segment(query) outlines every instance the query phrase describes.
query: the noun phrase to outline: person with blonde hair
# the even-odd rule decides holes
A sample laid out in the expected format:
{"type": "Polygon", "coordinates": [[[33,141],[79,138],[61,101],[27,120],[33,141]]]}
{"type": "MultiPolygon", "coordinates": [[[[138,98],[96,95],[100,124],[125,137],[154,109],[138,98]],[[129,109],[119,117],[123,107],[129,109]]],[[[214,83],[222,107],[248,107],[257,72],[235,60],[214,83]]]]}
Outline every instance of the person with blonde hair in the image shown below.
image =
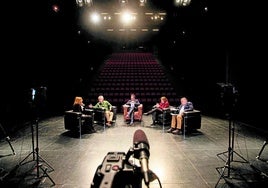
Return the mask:
{"type": "MultiPolygon", "coordinates": [[[[105,116],[107,123],[105,124],[109,127],[111,127],[114,114],[112,110],[112,104],[108,101],[103,98],[105,97],[101,95],[99,96],[98,97],[98,103],[93,106],[93,108],[101,108],[105,109],[105,116]]],[[[92,105],[89,106],[92,107],[92,105]]]]}
{"type": "Polygon", "coordinates": [[[160,98],[160,102],[155,104],[151,110],[143,114],[146,115],[152,114],[152,118],[153,122],[152,122],[151,126],[154,126],[157,122],[157,118],[159,114],[163,113],[163,111],[164,109],[169,107],[170,106],[167,97],[163,96],[160,98]]]}

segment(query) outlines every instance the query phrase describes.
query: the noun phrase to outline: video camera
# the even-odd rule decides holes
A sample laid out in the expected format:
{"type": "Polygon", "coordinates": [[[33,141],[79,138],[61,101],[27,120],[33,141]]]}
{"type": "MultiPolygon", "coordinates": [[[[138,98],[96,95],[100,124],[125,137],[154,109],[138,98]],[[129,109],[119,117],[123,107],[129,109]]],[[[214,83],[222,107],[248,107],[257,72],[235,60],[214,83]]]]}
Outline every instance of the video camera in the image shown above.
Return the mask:
{"type": "Polygon", "coordinates": [[[137,188],[141,188],[142,182],[142,174],[141,174],[139,169],[134,167],[130,165],[126,161],[126,154],[123,152],[108,152],[103,161],[101,165],[99,165],[96,171],[94,176],[93,181],[91,184],[91,188],[103,188],[101,187],[110,188],[124,188],[128,187],[137,188]]]}
{"type": "Polygon", "coordinates": [[[149,168],[149,158],[150,154],[149,149],[150,148],[149,143],[145,134],[141,129],[135,131],[133,139],[133,145],[126,154],[123,152],[110,152],[105,156],[103,161],[101,165],[99,165],[95,173],[93,180],[91,184],[91,188],[142,188],[142,180],[144,180],[145,185],[149,188],[149,183],[157,179],[159,183],[161,188],[161,184],[159,179],[149,168]],[[136,162],[138,159],[139,163],[136,162]]]}

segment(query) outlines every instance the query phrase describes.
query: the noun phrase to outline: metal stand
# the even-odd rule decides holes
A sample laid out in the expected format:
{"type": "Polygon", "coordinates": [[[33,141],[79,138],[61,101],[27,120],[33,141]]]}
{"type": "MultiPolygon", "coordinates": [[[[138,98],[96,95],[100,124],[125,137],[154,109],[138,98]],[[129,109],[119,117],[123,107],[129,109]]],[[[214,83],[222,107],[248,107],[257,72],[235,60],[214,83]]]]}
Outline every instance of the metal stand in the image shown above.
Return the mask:
{"type": "Polygon", "coordinates": [[[183,128],[183,139],[185,139],[186,128],[187,124],[186,123],[186,119],[189,117],[185,116],[183,118],[184,123],[183,128]]]}
{"type": "Polygon", "coordinates": [[[248,163],[248,161],[242,156],[235,151],[234,150],[234,131],[235,133],[234,126],[234,121],[233,123],[230,117],[229,118],[229,135],[228,150],[224,152],[217,154],[217,156],[223,160],[225,160],[221,157],[219,156],[223,155],[228,158],[227,159],[224,166],[222,167],[217,167],[216,169],[220,175],[220,177],[215,186],[215,188],[223,177],[223,179],[227,178],[231,178],[230,173],[231,168],[232,170],[231,164],[234,160],[233,161],[234,154],[238,155],[243,161],[239,161],[241,162],[248,163]],[[227,171],[227,176],[225,173],[226,169],[227,171]]]}
{"type": "Polygon", "coordinates": [[[10,141],[10,138],[7,134],[1,123],[0,124],[0,128],[5,138],[5,139],[8,143],[12,151],[13,155],[15,155],[16,154],[12,145],[10,141]]]}
{"type": "MultiPolygon", "coordinates": [[[[268,163],[268,160],[261,159],[260,157],[264,149],[267,144],[267,142],[268,138],[267,137],[263,144],[261,149],[256,157],[256,159],[266,163],[268,163]]],[[[260,169],[256,167],[252,164],[250,164],[252,168],[262,176],[263,176],[267,178],[268,178],[268,176],[267,172],[264,172],[260,169]]]]}
{"type": "Polygon", "coordinates": [[[165,131],[165,127],[166,115],[167,111],[165,110],[163,110],[163,114],[161,115],[163,115],[162,124],[162,130],[164,134],[165,131]]]}
{"type": "Polygon", "coordinates": [[[32,145],[33,151],[26,156],[19,164],[20,165],[27,163],[23,161],[26,161],[32,154],[33,158],[32,161],[36,161],[37,175],[38,180],[39,178],[48,177],[53,184],[54,186],[55,184],[55,183],[52,179],[48,174],[48,172],[50,172],[54,171],[54,168],[46,161],[39,155],[38,131],[38,117],[33,124],[32,122],[31,125],[32,141],[32,145]],[[36,147],[35,149],[34,132],[34,124],[36,125],[36,147]],[[41,177],[40,174],[40,168],[43,172],[43,174],[41,177]],[[39,162],[42,162],[47,165],[46,166],[41,163],[39,162]],[[49,166],[49,170],[48,168],[49,166]]]}
{"type": "Polygon", "coordinates": [[[265,161],[260,158],[261,155],[264,149],[267,144],[267,142],[268,138],[267,137],[263,144],[261,149],[256,157],[256,159],[258,159],[268,163],[267,159],[266,161],[265,161]]]}
{"type": "Polygon", "coordinates": [[[104,130],[104,132],[106,128],[106,124],[105,113],[105,109],[103,109],[102,114],[103,122],[104,130]]]}

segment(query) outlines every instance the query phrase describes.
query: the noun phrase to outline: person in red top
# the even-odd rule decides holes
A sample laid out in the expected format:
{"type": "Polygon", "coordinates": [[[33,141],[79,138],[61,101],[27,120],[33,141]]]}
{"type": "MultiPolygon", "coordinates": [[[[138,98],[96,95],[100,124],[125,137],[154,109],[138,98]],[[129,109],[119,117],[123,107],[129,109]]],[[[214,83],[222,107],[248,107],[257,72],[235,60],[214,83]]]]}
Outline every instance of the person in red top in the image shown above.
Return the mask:
{"type": "Polygon", "coordinates": [[[152,117],[153,123],[150,125],[153,126],[157,123],[157,118],[159,114],[163,113],[163,109],[168,108],[169,108],[169,103],[168,99],[164,96],[163,95],[160,99],[160,103],[156,103],[151,110],[143,114],[146,115],[152,114],[152,117]]]}

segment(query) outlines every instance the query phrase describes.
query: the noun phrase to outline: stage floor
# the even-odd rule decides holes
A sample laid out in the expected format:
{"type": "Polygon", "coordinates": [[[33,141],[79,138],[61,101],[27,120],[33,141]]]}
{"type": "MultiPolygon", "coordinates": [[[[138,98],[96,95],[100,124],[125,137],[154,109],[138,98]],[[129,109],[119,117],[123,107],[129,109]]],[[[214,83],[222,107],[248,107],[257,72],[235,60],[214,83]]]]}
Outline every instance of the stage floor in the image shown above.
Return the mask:
{"type": "MultiPolygon", "coordinates": [[[[143,130],[149,142],[150,149],[149,164],[149,169],[158,177],[163,188],[201,188],[224,187],[267,187],[268,183],[268,179],[267,175],[268,171],[268,152],[265,146],[259,158],[256,158],[264,145],[268,135],[265,131],[256,129],[242,123],[236,122],[230,126],[230,121],[202,115],[202,124],[200,129],[190,134],[182,135],[175,135],[165,132],[169,127],[167,126],[163,128],[161,125],[154,127],[150,127],[151,122],[151,116],[143,116],[142,122],[137,122],[132,126],[128,126],[123,120],[122,114],[117,114],[117,119],[115,124],[110,128],[105,129],[100,125],[94,125],[97,130],[96,133],[88,134],[84,134],[77,138],[72,136],[69,131],[64,129],[63,115],[40,120],[38,124],[38,149],[36,145],[36,131],[33,136],[30,123],[13,135],[10,135],[10,146],[6,139],[2,139],[0,143],[0,187],[45,187],[86,188],[90,187],[97,168],[103,161],[108,152],[119,152],[128,153],[133,146],[133,137],[136,130],[139,129],[143,130]],[[229,137],[229,129],[231,126],[234,134],[229,137]],[[35,156],[37,148],[40,157],[35,156]],[[233,138],[231,143],[234,143],[229,145],[230,138],[233,138]],[[12,148],[14,149],[15,155],[13,155],[12,148]],[[227,161],[230,156],[230,163],[227,161]],[[38,159],[41,163],[36,163],[38,159]],[[38,168],[36,164],[41,164],[38,168]]],[[[150,188],[156,188],[161,187],[156,179],[150,182],[150,188]]],[[[128,176],[125,178],[120,178],[123,183],[123,179],[133,178],[128,176]]],[[[106,178],[112,173],[106,173],[106,178]]],[[[143,181],[142,182],[142,187],[146,187],[143,181]]],[[[113,178],[107,178],[113,181],[113,178]]]]}

